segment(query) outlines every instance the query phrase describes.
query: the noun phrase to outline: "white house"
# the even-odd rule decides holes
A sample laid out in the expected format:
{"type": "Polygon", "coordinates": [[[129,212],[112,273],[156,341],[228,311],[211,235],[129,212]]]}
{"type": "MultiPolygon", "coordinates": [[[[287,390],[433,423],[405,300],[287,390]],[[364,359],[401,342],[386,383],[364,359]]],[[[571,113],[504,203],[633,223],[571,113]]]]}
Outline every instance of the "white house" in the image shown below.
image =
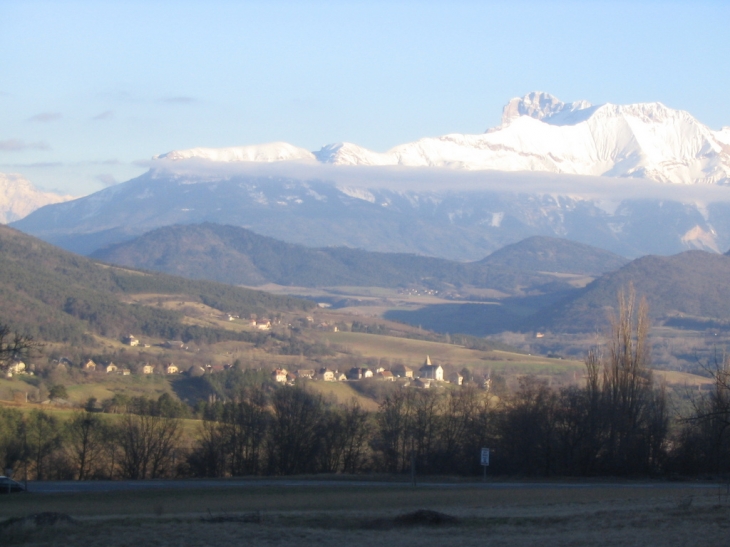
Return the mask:
{"type": "Polygon", "coordinates": [[[272,376],[275,382],[280,383],[286,383],[287,379],[287,371],[284,369],[276,369],[272,372],[272,376]]]}

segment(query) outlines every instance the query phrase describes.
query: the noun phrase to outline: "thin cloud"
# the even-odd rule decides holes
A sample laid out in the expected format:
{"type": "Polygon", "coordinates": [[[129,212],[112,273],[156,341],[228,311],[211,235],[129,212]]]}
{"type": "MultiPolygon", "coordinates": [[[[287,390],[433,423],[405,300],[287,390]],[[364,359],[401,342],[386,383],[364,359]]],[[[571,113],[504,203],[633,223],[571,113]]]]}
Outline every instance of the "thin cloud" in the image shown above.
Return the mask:
{"type": "Polygon", "coordinates": [[[0,151],[13,151],[13,152],[29,150],[50,150],[50,146],[46,142],[40,141],[39,142],[27,143],[18,139],[8,139],[10,140],[0,141],[0,151]]]}
{"type": "Polygon", "coordinates": [[[96,121],[107,120],[113,118],[114,114],[115,113],[111,110],[107,110],[98,114],[97,115],[92,117],[92,120],[96,121]]]}
{"type": "Polygon", "coordinates": [[[110,174],[106,173],[104,174],[99,174],[94,178],[100,182],[101,182],[104,187],[109,187],[118,184],[118,182],[114,176],[110,174]]]}
{"type": "Polygon", "coordinates": [[[247,162],[213,162],[197,158],[185,160],[156,159],[146,163],[153,169],[201,180],[212,178],[236,176],[270,178],[282,177],[308,181],[328,182],[338,186],[355,187],[369,189],[386,189],[405,192],[424,192],[443,196],[455,191],[480,192],[497,192],[565,196],[609,202],[631,199],[664,199],[687,203],[703,204],[718,202],[730,202],[730,186],[703,184],[669,184],[639,179],[557,174],[542,172],[461,171],[445,167],[437,168],[394,166],[343,166],[319,163],[315,161],[247,162]]]}
{"type": "Polygon", "coordinates": [[[60,167],[64,165],[62,162],[34,162],[36,163],[31,163],[26,165],[27,167],[34,168],[53,168],[60,167]]]}
{"type": "Polygon", "coordinates": [[[61,119],[62,115],[57,112],[43,112],[28,118],[28,121],[45,123],[55,121],[61,119]]]}
{"type": "Polygon", "coordinates": [[[185,96],[176,96],[172,97],[161,98],[161,102],[168,104],[191,104],[199,102],[196,98],[185,96]]]}
{"type": "Polygon", "coordinates": [[[36,162],[32,163],[0,164],[0,167],[7,169],[7,168],[16,169],[39,168],[55,168],[64,166],[65,164],[61,162],[36,162]]]}

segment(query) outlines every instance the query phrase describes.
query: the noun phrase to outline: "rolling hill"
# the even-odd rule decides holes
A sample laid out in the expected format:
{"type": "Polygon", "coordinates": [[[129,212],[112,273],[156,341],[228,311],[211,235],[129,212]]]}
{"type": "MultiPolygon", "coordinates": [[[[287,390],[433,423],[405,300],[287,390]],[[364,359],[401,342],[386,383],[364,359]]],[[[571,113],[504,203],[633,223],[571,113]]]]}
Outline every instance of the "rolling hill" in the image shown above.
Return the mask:
{"type": "Polygon", "coordinates": [[[252,313],[261,314],[310,309],[315,305],[306,301],[204,281],[193,281],[162,274],[142,272],[106,266],[62,250],[6,226],[0,226],[0,303],[0,321],[14,329],[30,334],[42,340],[76,343],[91,334],[115,337],[132,332],[167,338],[198,335],[225,336],[221,333],[203,332],[183,323],[181,313],[156,307],[124,302],[133,294],[185,295],[214,309],[246,316],[252,313]]]}
{"type": "Polygon", "coordinates": [[[196,225],[177,225],[154,230],[131,241],[115,245],[93,253],[92,257],[114,264],[163,272],[195,279],[208,279],[231,284],[256,285],[271,283],[301,286],[367,286],[396,287],[417,284],[435,287],[464,285],[495,289],[511,294],[554,283],[564,289],[570,287],[544,272],[556,272],[598,275],[621,266],[627,260],[610,252],[565,240],[543,237],[534,237],[496,253],[479,262],[466,263],[402,253],[381,253],[341,247],[315,249],[280,241],[237,227],[205,223],[196,225]]]}
{"type": "Polygon", "coordinates": [[[563,239],[543,236],[534,236],[504,247],[496,251],[477,263],[493,266],[499,266],[519,271],[548,272],[593,275],[598,275],[618,269],[629,261],[625,258],[608,251],[580,243],[563,239]]]}
{"type": "Polygon", "coordinates": [[[616,271],[604,275],[562,301],[544,309],[523,323],[523,328],[549,329],[557,332],[592,331],[605,324],[607,312],[615,307],[618,290],[633,284],[638,295],[646,297],[651,319],[658,321],[689,319],[695,321],[730,321],[730,257],[699,251],[689,251],[668,257],[650,255],[633,261],[616,271]]]}
{"type": "Polygon", "coordinates": [[[616,305],[618,292],[633,285],[638,296],[647,298],[652,323],[698,330],[713,328],[730,329],[730,256],[698,251],[688,251],[668,257],[651,255],[634,260],[615,271],[604,274],[583,288],[571,291],[507,298],[493,302],[426,305],[417,310],[392,310],[385,314],[386,318],[424,327],[439,332],[460,332],[478,336],[491,335],[507,331],[524,332],[547,331],[554,334],[603,332],[616,305]]]}

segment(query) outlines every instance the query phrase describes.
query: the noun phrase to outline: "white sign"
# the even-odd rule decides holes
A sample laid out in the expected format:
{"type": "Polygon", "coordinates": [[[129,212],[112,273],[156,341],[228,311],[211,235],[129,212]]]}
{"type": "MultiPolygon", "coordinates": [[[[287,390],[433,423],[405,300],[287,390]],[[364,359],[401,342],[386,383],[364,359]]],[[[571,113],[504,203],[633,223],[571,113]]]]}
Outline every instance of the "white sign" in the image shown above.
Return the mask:
{"type": "Polygon", "coordinates": [[[490,449],[488,448],[482,448],[481,451],[481,465],[487,467],[485,466],[489,466],[490,453],[490,449]]]}

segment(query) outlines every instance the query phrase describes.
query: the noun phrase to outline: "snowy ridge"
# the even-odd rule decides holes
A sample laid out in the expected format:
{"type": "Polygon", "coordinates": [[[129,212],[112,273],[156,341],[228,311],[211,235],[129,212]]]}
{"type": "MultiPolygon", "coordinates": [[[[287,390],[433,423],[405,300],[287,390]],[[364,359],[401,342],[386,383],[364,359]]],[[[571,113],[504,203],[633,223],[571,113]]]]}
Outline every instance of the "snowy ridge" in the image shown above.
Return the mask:
{"type": "Polygon", "coordinates": [[[39,190],[25,178],[18,174],[8,174],[0,173],[0,223],[8,223],[21,219],[37,209],[46,205],[58,203],[74,199],[72,196],[62,195],[39,190]]]}
{"type": "Polygon", "coordinates": [[[565,103],[546,93],[534,92],[520,98],[513,99],[505,106],[501,125],[478,135],[452,134],[399,145],[384,153],[375,152],[351,143],[331,144],[314,153],[283,143],[218,149],[202,148],[172,152],[157,157],[174,160],[201,158],[217,162],[311,160],[333,165],[439,167],[469,170],[536,171],[566,174],[642,178],[668,183],[694,184],[699,183],[730,184],[730,126],[715,132],[685,112],[671,109],[658,102],[627,105],[607,104],[596,106],[584,101],[565,103]]]}
{"type": "Polygon", "coordinates": [[[238,147],[218,148],[196,148],[169,152],[155,157],[154,159],[182,160],[193,158],[205,159],[218,162],[238,162],[242,161],[257,162],[272,162],[294,160],[315,160],[314,154],[306,149],[300,148],[284,142],[276,142],[265,144],[238,147]]]}

